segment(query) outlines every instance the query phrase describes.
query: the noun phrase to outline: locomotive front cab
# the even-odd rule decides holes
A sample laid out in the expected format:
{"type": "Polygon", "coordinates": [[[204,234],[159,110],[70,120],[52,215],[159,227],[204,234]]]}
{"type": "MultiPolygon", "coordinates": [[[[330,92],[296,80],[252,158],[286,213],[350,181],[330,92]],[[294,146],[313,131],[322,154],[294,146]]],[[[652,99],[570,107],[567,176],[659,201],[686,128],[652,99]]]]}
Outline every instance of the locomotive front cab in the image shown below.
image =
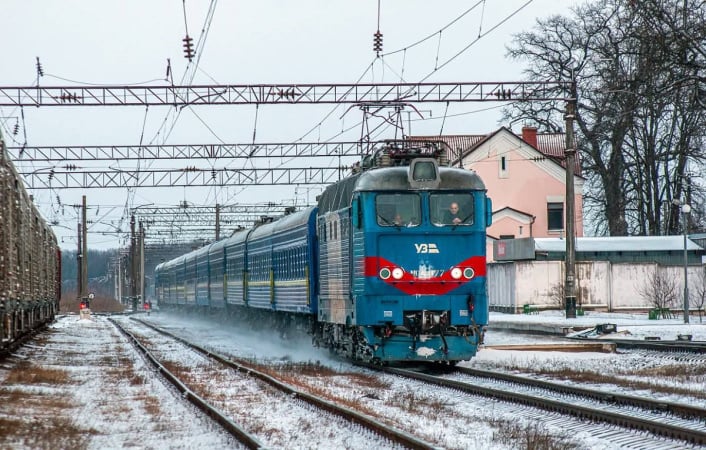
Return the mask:
{"type": "Polygon", "coordinates": [[[488,318],[486,283],[485,231],[488,224],[490,203],[485,194],[485,187],[474,172],[455,168],[440,167],[435,159],[427,157],[412,159],[409,164],[372,170],[359,180],[352,201],[354,270],[352,276],[352,295],[355,306],[355,321],[370,347],[369,356],[371,360],[429,360],[456,361],[469,359],[475,354],[488,318]]]}

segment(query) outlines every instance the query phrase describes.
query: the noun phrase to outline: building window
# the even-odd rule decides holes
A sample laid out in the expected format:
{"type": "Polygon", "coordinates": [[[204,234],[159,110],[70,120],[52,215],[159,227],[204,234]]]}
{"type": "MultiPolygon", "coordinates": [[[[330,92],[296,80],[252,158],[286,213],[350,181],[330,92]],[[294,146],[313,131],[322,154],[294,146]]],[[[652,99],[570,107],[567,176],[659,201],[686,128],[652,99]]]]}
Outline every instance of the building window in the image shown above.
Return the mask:
{"type": "Polygon", "coordinates": [[[501,156],[498,161],[499,163],[499,178],[508,178],[508,164],[507,157],[505,156],[501,156]]]}
{"type": "Polygon", "coordinates": [[[564,220],[563,214],[564,210],[563,203],[547,203],[547,212],[548,230],[550,231],[554,230],[556,231],[564,229],[564,220]]]}

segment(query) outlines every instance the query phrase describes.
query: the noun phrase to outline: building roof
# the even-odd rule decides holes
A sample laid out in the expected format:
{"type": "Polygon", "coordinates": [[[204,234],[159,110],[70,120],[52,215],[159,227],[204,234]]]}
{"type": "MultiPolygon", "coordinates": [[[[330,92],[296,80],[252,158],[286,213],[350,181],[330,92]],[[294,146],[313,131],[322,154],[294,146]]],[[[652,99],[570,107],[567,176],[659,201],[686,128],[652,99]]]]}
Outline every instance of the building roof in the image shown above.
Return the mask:
{"type": "MultiPolygon", "coordinates": [[[[537,143],[524,139],[522,134],[518,134],[505,127],[502,127],[488,134],[474,135],[447,135],[425,136],[409,136],[408,140],[429,141],[443,141],[448,145],[449,149],[448,157],[450,161],[454,162],[477,148],[484,142],[503,130],[507,131],[528,144],[544,155],[554,160],[560,165],[565,166],[565,133],[536,133],[535,138],[537,143]]],[[[581,170],[579,158],[576,157],[575,174],[580,176],[581,170]]]]}
{"type": "MultiPolygon", "coordinates": [[[[684,240],[683,236],[636,236],[632,237],[580,237],[576,238],[576,252],[615,252],[619,251],[626,252],[663,251],[675,251],[684,249],[684,240]]],[[[535,238],[535,251],[556,252],[565,252],[566,248],[566,241],[561,238],[535,238]]],[[[702,250],[702,247],[698,245],[691,240],[687,238],[687,250],[702,250]]]]}
{"type": "Polygon", "coordinates": [[[509,211],[513,212],[517,214],[527,216],[528,218],[532,218],[536,217],[532,214],[528,212],[522,211],[515,208],[513,208],[509,206],[504,207],[497,210],[493,211],[493,215],[497,214],[504,211],[509,211]]]}

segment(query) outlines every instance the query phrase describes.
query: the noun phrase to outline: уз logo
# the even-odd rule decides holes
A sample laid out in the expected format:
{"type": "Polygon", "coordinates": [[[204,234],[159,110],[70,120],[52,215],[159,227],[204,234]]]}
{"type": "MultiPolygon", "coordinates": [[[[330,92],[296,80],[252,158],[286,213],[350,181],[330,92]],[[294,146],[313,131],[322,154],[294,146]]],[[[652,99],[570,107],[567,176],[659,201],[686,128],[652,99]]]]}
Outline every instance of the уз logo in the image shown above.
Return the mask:
{"type": "Polygon", "coordinates": [[[415,243],[414,246],[415,244],[416,253],[420,254],[421,253],[439,254],[439,250],[436,244],[434,243],[423,243],[419,244],[415,243]]]}

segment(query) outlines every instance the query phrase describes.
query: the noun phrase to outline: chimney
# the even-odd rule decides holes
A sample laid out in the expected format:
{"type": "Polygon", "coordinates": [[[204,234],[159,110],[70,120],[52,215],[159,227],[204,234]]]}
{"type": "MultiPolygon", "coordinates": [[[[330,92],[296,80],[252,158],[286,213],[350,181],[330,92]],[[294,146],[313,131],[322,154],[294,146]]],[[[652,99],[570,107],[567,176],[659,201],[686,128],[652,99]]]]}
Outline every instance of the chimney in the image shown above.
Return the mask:
{"type": "Polygon", "coordinates": [[[537,149],[537,127],[523,126],[522,131],[522,139],[527,143],[531,145],[537,149]]]}

